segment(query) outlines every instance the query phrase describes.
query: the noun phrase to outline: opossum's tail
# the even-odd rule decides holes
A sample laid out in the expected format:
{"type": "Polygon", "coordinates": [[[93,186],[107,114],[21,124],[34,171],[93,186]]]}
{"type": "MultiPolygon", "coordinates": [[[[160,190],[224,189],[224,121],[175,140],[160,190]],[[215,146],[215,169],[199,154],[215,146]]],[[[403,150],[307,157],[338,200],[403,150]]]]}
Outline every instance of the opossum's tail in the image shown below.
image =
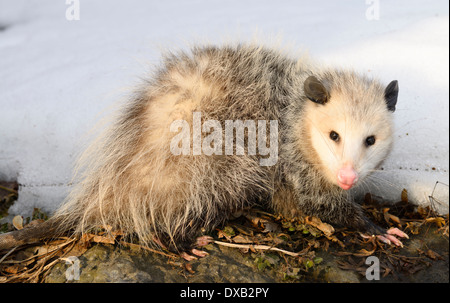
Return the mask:
{"type": "Polygon", "coordinates": [[[49,220],[35,226],[15,231],[9,232],[4,234],[0,234],[0,252],[11,249],[17,247],[29,244],[36,244],[41,242],[45,240],[51,239],[57,237],[62,234],[60,227],[61,225],[60,220],[55,218],[48,219],[49,220]]]}

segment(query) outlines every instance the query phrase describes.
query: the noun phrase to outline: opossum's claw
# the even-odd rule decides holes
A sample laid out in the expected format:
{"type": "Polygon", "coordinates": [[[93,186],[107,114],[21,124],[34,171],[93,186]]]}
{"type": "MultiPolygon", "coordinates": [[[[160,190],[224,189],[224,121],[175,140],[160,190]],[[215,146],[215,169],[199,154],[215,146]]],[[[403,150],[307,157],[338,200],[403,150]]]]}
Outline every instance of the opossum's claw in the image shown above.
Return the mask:
{"type": "Polygon", "coordinates": [[[198,259],[194,256],[187,254],[189,253],[183,252],[179,254],[181,255],[180,256],[187,261],[190,261],[198,259]]]}
{"type": "Polygon", "coordinates": [[[383,242],[389,244],[393,244],[397,246],[403,247],[403,243],[396,237],[409,239],[409,236],[405,233],[397,228],[393,227],[386,231],[386,233],[382,235],[377,235],[378,239],[379,239],[383,242]]]}
{"type": "Polygon", "coordinates": [[[394,227],[387,230],[387,234],[391,235],[395,235],[401,238],[404,238],[409,239],[409,236],[407,234],[395,227],[394,227]]]}
{"type": "Polygon", "coordinates": [[[198,258],[196,257],[198,257],[202,258],[207,256],[208,254],[207,252],[195,249],[192,249],[190,252],[193,254],[191,255],[186,252],[184,252],[180,253],[180,256],[187,261],[197,260],[198,258]]]}
{"type": "Polygon", "coordinates": [[[209,236],[201,236],[196,239],[196,246],[199,247],[205,246],[212,242],[213,240],[213,238],[209,236]]]}
{"type": "MultiPolygon", "coordinates": [[[[393,244],[397,246],[403,247],[403,243],[396,237],[409,239],[409,236],[405,233],[397,228],[393,227],[395,228],[391,228],[384,233],[380,235],[376,235],[377,238],[384,243],[391,245],[393,244]]],[[[360,235],[365,238],[369,238],[369,236],[362,234],[360,235]]]]}
{"type": "Polygon", "coordinates": [[[192,249],[191,252],[195,255],[201,258],[205,257],[209,254],[205,251],[198,250],[196,249],[192,249]]]}
{"type": "Polygon", "coordinates": [[[403,243],[395,237],[391,235],[387,234],[383,235],[377,235],[378,239],[379,239],[383,242],[390,245],[393,244],[397,246],[403,247],[403,243]]]}
{"type": "Polygon", "coordinates": [[[392,243],[389,239],[382,235],[377,235],[377,238],[384,243],[388,244],[389,245],[393,244],[392,243]]]}
{"type": "MultiPolygon", "coordinates": [[[[184,252],[180,253],[180,256],[184,259],[188,261],[196,260],[198,258],[196,257],[202,258],[207,256],[208,254],[207,252],[203,251],[194,248],[190,250],[191,255],[190,253],[184,252]]],[[[213,238],[209,236],[201,236],[196,239],[194,247],[200,247],[205,246],[212,242],[213,238]]]]}

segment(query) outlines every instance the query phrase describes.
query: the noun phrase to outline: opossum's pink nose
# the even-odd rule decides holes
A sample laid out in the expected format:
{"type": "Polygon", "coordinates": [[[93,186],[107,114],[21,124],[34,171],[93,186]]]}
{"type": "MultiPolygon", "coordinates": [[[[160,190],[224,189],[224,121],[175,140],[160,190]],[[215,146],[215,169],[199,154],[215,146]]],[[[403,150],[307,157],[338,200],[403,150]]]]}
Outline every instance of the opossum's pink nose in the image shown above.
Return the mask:
{"type": "Polygon", "coordinates": [[[356,171],[354,170],[352,165],[346,165],[339,169],[337,179],[338,177],[338,184],[342,189],[347,190],[351,188],[356,183],[358,179],[358,175],[356,171]]]}

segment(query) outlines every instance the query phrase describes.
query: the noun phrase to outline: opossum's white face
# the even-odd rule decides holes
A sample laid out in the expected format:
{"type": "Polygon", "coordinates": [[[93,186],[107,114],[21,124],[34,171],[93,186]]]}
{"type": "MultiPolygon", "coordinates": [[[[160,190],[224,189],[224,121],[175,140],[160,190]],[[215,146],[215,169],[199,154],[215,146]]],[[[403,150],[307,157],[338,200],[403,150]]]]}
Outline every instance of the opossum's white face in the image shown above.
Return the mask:
{"type": "Polygon", "coordinates": [[[389,121],[387,110],[374,109],[372,113],[365,118],[361,118],[355,119],[354,114],[350,111],[343,109],[336,100],[330,100],[329,104],[313,111],[310,119],[312,120],[310,129],[311,133],[311,142],[321,163],[326,175],[331,182],[346,190],[354,186],[358,181],[362,180],[380,164],[385,158],[389,152],[392,141],[391,121],[389,121]]]}
{"type": "Polygon", "coordinates": [[[314,163],[321,166],[325,176],[330,182],[339,186],[345,190],[352,188],[377,168],[382,161],[387,157],[392,145],[392,112],[395,107],[389,111],[383,90],[381,93],[363,94],[359,96],[357,92],[352,95],[334,92],[325,94],[326,102],[320,103],[316,98],[314,102],[307,102],[306,112],[312,146],[320,163],[314,163]]]}

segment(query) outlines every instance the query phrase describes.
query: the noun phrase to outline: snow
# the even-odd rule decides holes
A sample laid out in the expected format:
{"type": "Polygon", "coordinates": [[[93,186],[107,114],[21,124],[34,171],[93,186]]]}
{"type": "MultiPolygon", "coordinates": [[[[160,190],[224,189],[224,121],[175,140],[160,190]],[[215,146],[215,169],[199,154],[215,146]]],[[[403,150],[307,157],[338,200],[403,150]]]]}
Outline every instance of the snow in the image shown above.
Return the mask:
{"type": "Polygon", "coordinates": [[[250,41],[257,37],[262,41],[281,40],[279,44],[306,51],[315,59],[331,65],[350,67],[383,80],[386,84],[395,79],[399,80],[400,94],[396,113],[396,144],[391,156],[384,165],[384,171],[373,177],[384,179],[375,187],[379,195],[398,200],[401,188],[406,188],[411,199],[419,203],[428,203],[436,182],[440,181],[433,194],[442,212],[448,212],[449,156],[449,31],[448,0],[426,1],[412,0],[390,1],[383,0],[319,1],[157,1],[79,0],[79,20],[66,20],[66,12],[76,0],[0,1],[0,180],[19,180],[19,198],[9,213],[29,215],[35,206],[50,213],[61,203],[68,191],[75,158],[91,137],[86,134],[100,118],[107,115],[145,75],[151,65],[158,63],[161,48],[185,48],[196,42],[250,41]],[[378,20],[370,20],[373,5],[378,5],[378,20]]]}

